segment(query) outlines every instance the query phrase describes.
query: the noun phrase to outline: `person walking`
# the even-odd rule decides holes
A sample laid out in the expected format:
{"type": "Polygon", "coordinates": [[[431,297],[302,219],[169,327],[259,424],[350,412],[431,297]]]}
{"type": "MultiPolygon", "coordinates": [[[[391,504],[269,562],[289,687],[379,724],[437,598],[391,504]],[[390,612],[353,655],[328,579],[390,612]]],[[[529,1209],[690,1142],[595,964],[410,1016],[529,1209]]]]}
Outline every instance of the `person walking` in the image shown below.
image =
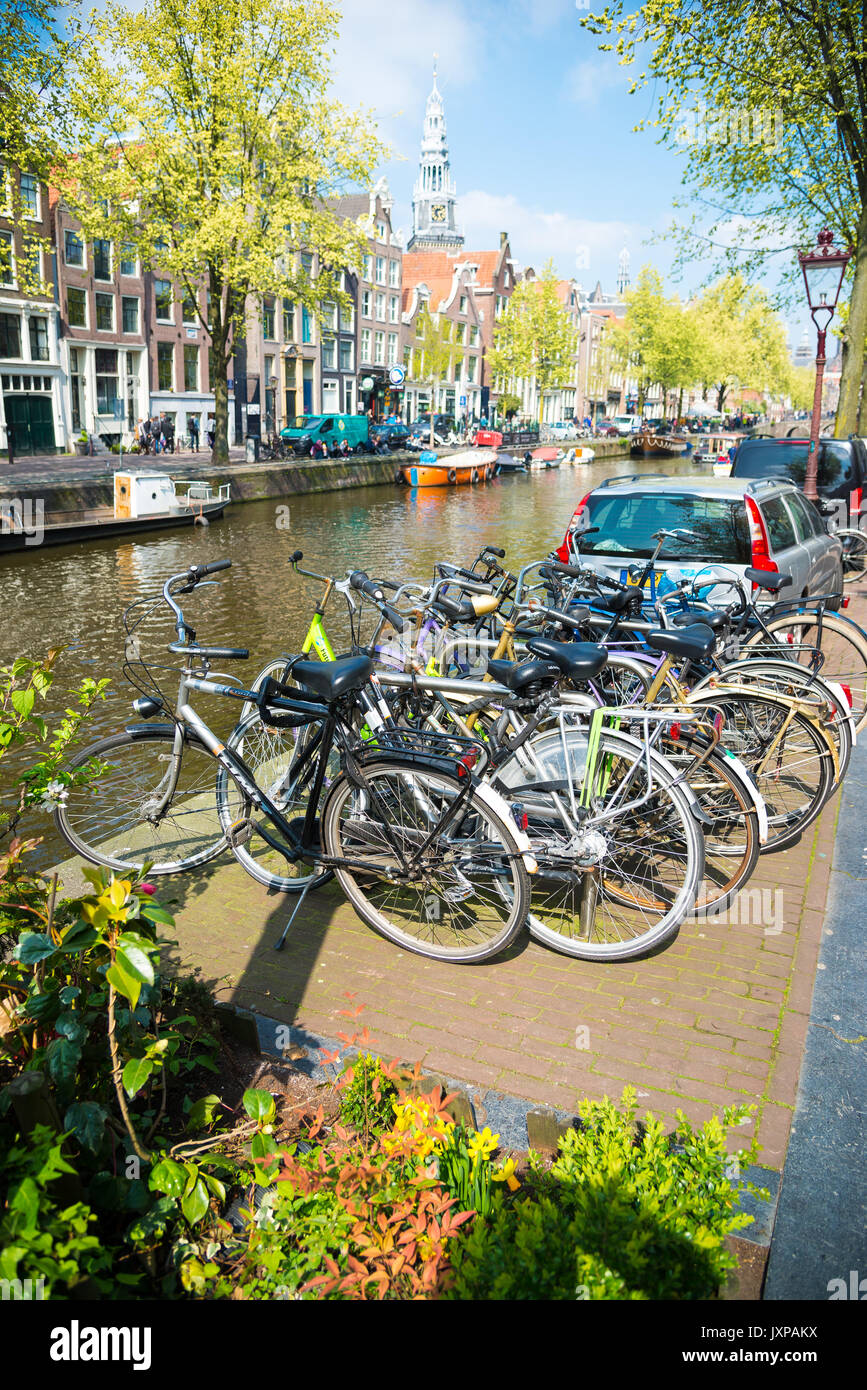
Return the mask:
{"type": "Polygon", "coordinates": [[[150,445],[149,422],[142,418],[138,418],[137,435],[140,453],[146,455],[150,453],[150,445]]]}
{"type": "Polygon", "coordinates": [[[162,426],[162,432],[165,451],[174,454],[175,450],[174,437],[174,423],[171,417],[164,414],[161,416],[162,426]]]}
{"type": "Polygon", "coordinates": [[[194,415],[189,417],[188,424],[190,440],[190,448],[192,452],[199,453],[199,434],[200,426],[198,417],[194,415]]]}

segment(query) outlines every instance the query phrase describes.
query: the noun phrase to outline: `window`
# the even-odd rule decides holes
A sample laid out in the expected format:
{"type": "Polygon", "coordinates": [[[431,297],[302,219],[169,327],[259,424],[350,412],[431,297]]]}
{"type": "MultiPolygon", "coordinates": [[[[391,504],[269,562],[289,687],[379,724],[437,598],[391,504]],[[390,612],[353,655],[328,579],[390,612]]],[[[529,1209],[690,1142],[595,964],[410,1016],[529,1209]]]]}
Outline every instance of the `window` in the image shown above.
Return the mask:
{"type": "Polygon", "coordinates": [[[0,285],[9,286],[14,285],[14,250],[13,235],[11,231],[0,230],[0,285]]]}
{"type": "Polygon", "coordinates": [[[382,322],[386,320],[386,297],[384,293],[377,293],[375,301],[376,303],[376,319],[382,322]]]}
{"type": "Polygon", "coordinates": [[[313,255],[310,253],[301,253],[301,264],[304,272],[308,280],[312,280],[313,276],[313,255]]]}
{"type": "Polygon", "coordinates": [[[467,382],[473,384],[476,380],[476,365],[478,359],[474,356],[470,356],[467,360],[467,382]]]}
{"type": "Polygon", "coordinates": [[[787,498],[790,509],[794,512],[796,524],[799,530],[799,539],[806,539],[813,535],[825,535],[825,529],[822,519],[811,502],[799,493],[787,498]],[[804,529],[804,534],[800,535],[801,527],[797,525],[800,520],[804,529]]]}
{"type": "Polygon", "coordinates": [[[270,388],[271,382],[275,375],[275,358],[269,355],[264,357],[264,373],[265,385],[270,388]]]}
{"type": "Polygon", "coordinates": [[[455,327],[455,341],[463,345],[466,343],[467,325],[463,324],[457,324],[455,327]]]}
{"type": "Polygon", "coordinates": [[[198,307],[196,297],[192,295],[185,289],[183,294],[182,307],[182,323],[192,325],[198,325],[198,307]]]}
{"type": "Polygon", "coordinates": [[[83,289],[70,287],[67,291],[67,319],[70,326],[87,328],[86,293],[83,289]]]}
{"type": "Polygon", "coordinates": [[[467,312],[467,307],[468,301],[466,295],[461,295],[459,302],[459,311],[462,315],[467,312]]]}
{"type": "Polygon", "coordinates": [[[394,288],[398,288],[400,284],[400,261],[392,258],[389,262],[389,285],[394,288]]]}
{"type": "Polygon", "coordinates": [[[302,309],[302,330],[301,339],[302,343],[309,344],[313,342],[313,326],[312,317],[307,306],[303,304],[302,309]]]}
{"type": "Polygon", "coordinates": [[[384,242],[386,238],[386,227],[385,223],[381,221],[377,221],[376,226],[376,239],[384,242]]]}
{"type": "Polygon", "coordinates": [[[361,346],[360,344],[361,359],[364,363],[371,361],[371,330],[364,328],[361,331],[361,346]]]}
{"type": "Polygon", "coordinates": [[[18,358],[22,357],[21,342],[21,331],[20,316],[16,314],[0,313],[0,358],[18,358]]]}
{"type": "Polygon", "coordinates": [[[386,282],[385,258],[377,255],[376,260],[376,283],[384,285],[386,282]]]}
{"type": "Polygon", "coordinates": [[[77,232],[67,229],[64,233],[64,258],[67,265],[84,268],[84,241],[77,232]]]}
{"type": "Polygon", "coordinates": [[[509,271],[504,271],[503,278],[503,289],[505,290],[509,289],[510,281],[509,271]]]}
{"type": "Polygon", "coordinates": [[[371,318],[371,291],[364,289],[361,295],[361,313],[362,317],[371,318]]]}
{"type": "Polygon", "coordinates": [[[139,330],[139,298],[123,296],[122,301],[122,325],[124,334],[136,334],[139,330]]]}
{"type": "Polygon", "coordinates": [[[295,334],[295,318],[294,305],[292,301],[284,299],[282,307],[282,320],[283,338],[285,342],[292,342],[295,334]]]}
{"type": "Polygon", "coordinates": [[[197,392],[199,388],[198,372],[199,364],[199,348],[195,345],[184,345],[183,355],[184,359],[184,391],[189,392],[197,392]]]}
{"type": "Polygon", "coordinates": [[[123,243],[121,246],[120,257],[120,274],[124,276],[136,276],[137,272],[137,258],[135,248],[131,243],[123,243]]]}
{"type": "Polygon", "coordinates": [[[323,301],[320,307],[321,319],[323,328],[331,332],[337,331],[337,304],[333,301],[323,301]]]}
{"type": "Polygon", "coordinates": [[[21,200],[25,215],[35,218],[39,217],[39,197],[38,182],[35,176],[28,174],[22,174],[20,180],[21,200]]]}
{"type": "Polygon", "coordinates": [[[749,565],[750,549],[749,531],[744,503],[670,492],[654,492],[636,487],[635,492],[615,497],[607,495],[604,489],[591,494],[587,506],[589,525],[600,528],[598,534],[586,534],[582,540],[582,553],[613,558],[650,559],[657,544],[652,535],[660,529],[687,528],[701,536],[702,543],[680,546],[674,540],[666,542],[666,559],[687,561],[693,565],[698,554],[704,563],[711,561],[749,565]]]}
{"type": "Polygon", "coordinates": [[[274,340],[276,336],[275,321],[275,300],[272,298],[263,300],[263,334],[265,339],[270,340],[274,340]]]}
{"type": "Polygon", "coordinates": [[[173,376],[173,364],[174,348],[172,343],[159,342],[157,346],[157,366],[158,390],[170,392],[174,390],[173,376]]]}
{"type": "Polygon", "coordinates": [[[767,527],[772,549],[775,553],[794,545],[796,539],[793,525],[782,498],[768,498],[760,505],[767,527]]]}
{"type": "Polygon", "coordinates": [[[372,254],[364,254],[364,278],[368,281],[373,281],[374,275],[374,262],[372,254]]]}
{"type": "Polygon", "coordinates": [[[469,342],[470,346],[477,346],[479,341],[479,330],[477,326],[474,325],[469,328],[469,342]]]}
{"type": "Polygon", "coordinates": [[[378,331],[375,334],[375,348],[374,361],[376,365],[384,365],[385,339],[385,333],[378,331]]]}
{"type": "Polygon", "coordinates": [[[355,322],[354,305],[351,302],[347,305],[341,306],[339,316],[340,330],[346,332],[354,332],[355,322]]]}
{"type": "Polygon", "coordinates": [[[339,346],[340,361],[339,364],[341,372],[351,372],[354,368],[354,342],[348,339],[341,339],[339,346]]]}
{"type": "Polygon", "coordinates": [[[32,361],[49,361],[48,329],[48,319],[41,316],[31,316],[29,320],[30,354],[32,361]]]}
{"type": "Polygon", "coordinates": [[[155,279],[154,286],[155,311],[157,321],[168,322],[173,322],[173,291],[171,281],[164,279],[155,279]]]}
{"type": "Polygon", "coordinates": [[[389,297],[389,321],[396,324],[399,320],[399,298],[396,294],[389,297]]]}
{"type": "Polygon", "coordinates": [[[322,338],[322,364],[323,368],[334,370],[336,363],[335,341],[333,337],[327,335],[322,338]]]}
{"type": "Polygon", "coordinates": [[[388,338],[388,357],[387,361],[389,366],[397,364],[398,356],[399,339],[397,334],[393,333],[389,333],[388,338]]]}
{"type": "Polygon", "coordinates": [[[95,349],[96,390],[97,394],[97,415],[113,415],[118,393],[117,387],[118,355],[117,350],[95,349]]]}
{"type": "Polygon", "coordinates": [[[111,280],[111,242],[105,239],[98,238],[93,240],[93,271],[95,279],[106,281],[111,280]]]}
{"type": "Polygon", "coordinates": [[[114,295],[97,292],[95,296],[96,320],[96,330],[101,331],[112,331],[114,327],[114,295]]]}

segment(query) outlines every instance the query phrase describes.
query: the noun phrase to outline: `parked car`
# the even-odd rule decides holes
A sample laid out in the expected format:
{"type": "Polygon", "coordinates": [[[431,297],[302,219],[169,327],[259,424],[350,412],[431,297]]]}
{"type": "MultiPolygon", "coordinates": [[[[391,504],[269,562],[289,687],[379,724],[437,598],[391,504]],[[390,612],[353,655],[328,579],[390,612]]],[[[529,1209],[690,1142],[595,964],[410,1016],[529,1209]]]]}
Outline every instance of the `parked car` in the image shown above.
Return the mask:
{"type": "MultiPolygon", "coordinates": [[[[439,435],[444,439],[448,434],[456,431],[456,421],[454,415],[442,414],[435,414],[434,427],[435,433],[439,435]]],[[[409,427],[411,432],[421,434],[430,433],[430,413],[425,413],[418,416],[409,427]]]]}
{"type": "MultiPolygon", "coordinates": [[[[867,484],[867,447],[862,439],[851,436],[848,440],[820,439],[817,475],[817,489],[819,496],[837,504],[837,525],[858,527],[864,489],[867,484]]],[[[784,478],[803,490],[809,452],[809,440],[805,438],[792,439],[748,438],[741,441],[734,458],[731,476],[744,479],[767,478],[784,478]]]]}
{"type": "Polygon", "coordinates": [[[577,429],[573,421],[558,421],[544,427],[555,437],[563,439],[571,439],[577,436],[577,429]]]}
{"type": "Polygon", "coordinates": [[[344,438],[352,452],[363,452],[369,447],[368,432],[368,421],[366,415],[321,415],[298,417],[295,424],[281,429],[281,438],[291,445],[296,455],[310,455],[316,445],[324,444],[329,455],[337,450],[344,438]]]}
{"type": "Polygon", "coordinates": [[[636,414],[625,414],[613,417],[610,422],[610,426],[616,430],[619,437],[626,437],[638,430],[641,424],[641,417],[636,414]]]}
{"type": "MultiPolygon", "coordinates": [[[[827,533],[820,514],[793,483],[777,479],[743,479],[693,476],[663,478],[634,475],[607,480],[581,498],[557,555],[564,563],[574,563],[577,557],[608,576],[627,583],[631,566],[643,566],[655,550],[655,531],[685,529],[699,535],[700,541],[666,541],[650,583],[652,596],[665,573],[674,581],[710,569],[737,573],[742,580],[747,567],[792,575],[792,585],[785,588],[785,598],[842,591],[842,542],[827,533]]],[[[711,592],[710,601],[730,602],[732,590],[711,592]]]]}
{"type": "Polygon", "coordinates": [[[371,442],[375,444],[377,439],[387,444],[389,448],[394,450],[407,448],[410,435],[410,430],[405,424],[395,424],[373,425],[371,432],[371,442]]]}

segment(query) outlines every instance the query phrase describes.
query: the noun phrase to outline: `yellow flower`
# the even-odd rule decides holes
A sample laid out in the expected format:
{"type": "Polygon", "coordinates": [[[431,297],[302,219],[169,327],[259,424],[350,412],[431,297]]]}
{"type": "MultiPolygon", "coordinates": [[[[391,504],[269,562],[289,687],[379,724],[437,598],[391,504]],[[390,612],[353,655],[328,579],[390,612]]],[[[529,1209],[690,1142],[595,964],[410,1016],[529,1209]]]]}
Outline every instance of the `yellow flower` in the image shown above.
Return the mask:
{"type": "Polygon", "coordinates": [[[515,1193],[520,1187],[520,1183],[515,1175],[516,1167],[514,1159],[509,1156],[499,1168],[492,1173],[492,1180],[498,1182],[507,1182],[510,1191],[515,1193]]]}
{"type": "Polygon", "coordinates": [[[499,1141],[499,1134],[495,1135],[491,1133],[490,1128],[486,1126],[483,1131],[473,1133],[468,1144],[468,1151],[475,1164],[481,1158],[488,1158],[497,1148],[499,1141]]]}

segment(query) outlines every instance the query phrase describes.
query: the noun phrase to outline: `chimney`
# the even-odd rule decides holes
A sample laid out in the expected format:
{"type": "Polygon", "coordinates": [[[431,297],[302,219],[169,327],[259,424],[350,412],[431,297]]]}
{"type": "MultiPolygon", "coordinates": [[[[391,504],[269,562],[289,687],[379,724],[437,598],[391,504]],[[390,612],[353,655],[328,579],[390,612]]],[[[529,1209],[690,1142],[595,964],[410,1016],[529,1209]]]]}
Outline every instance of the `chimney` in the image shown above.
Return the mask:
{"type": "Polygon", "coordinates": [[[508,239],[508,233],[503,230],[500,234],[500,248],[502,249],[505,245],[508,239]]]}

